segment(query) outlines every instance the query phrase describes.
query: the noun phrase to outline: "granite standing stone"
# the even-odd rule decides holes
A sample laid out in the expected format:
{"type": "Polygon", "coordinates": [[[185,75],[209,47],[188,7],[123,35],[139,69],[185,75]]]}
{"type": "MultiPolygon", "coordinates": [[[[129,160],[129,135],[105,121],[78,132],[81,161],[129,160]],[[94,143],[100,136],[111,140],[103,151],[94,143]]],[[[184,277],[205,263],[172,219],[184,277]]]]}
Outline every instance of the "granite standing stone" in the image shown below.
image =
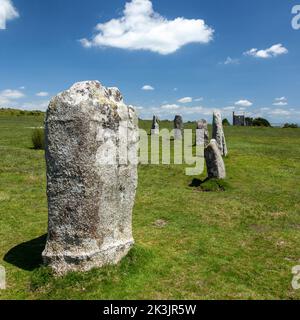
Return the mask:
{"type": "Polygon", "coordinates": [[[174,139],[177,140],[182,140],[183,136],[183,120],[181,116],[180,115],[176,115],[174,121],[174,139]]]}
{"type": "Polygon", "coordinates": [[[153,118],[151,130],[151,134],[158,135],[159,135],[160,132],[159,129],[160,131],[159,126],[159,120],[157,116],[153,116],[153,118]]]}
{"type": "Polygon", "coordinates": [[[209,136],[208,125],[206,120],[202,119],[197,122],[196,141],[196,145],[198,146],[202,145],[207,146],[209,143],[209,136]]]}
{"type": "Polygon", "coordinates": [[[132,214],[137,184],[137,157],[138,135],[138,120],[134,109],[125,105],[120,91],[116,88],[105,88],[97,81],[87,81],[74,84],[69,90],[59,94],[51,100],[47,112],[45,125],[46,131],[47,190],[49,215],[48,224],[48,235],[46,247],[42,255],[45,264],[50,266],[58,274],[63,274],[69,271],[86,271],[96,267],[118,263],[128,252],[134,243],[132,232],[132,214]],[[117,151],[124,139],[129,141],[125,146],[130,162],[121,161],[117,151]]]}
{"type": "Polygon", "coordinates": [[[224,161],[222,157],[221,153],[218,147],[216,140],[212,139],[209,144],[205,149],[205,157],[207,168],[208,176],[209,178],[224,179],[226,178],[226,173],[224,161]]]}
{"type": "Polygon", "coordinates": [[[223,128],[221,113],[219,112],[214,112],[213,117],[213,129],[212,138],[215,139],[220,150],[222,155],[226,157],[228,154],[228,153],[225,136],[223,128]]]}

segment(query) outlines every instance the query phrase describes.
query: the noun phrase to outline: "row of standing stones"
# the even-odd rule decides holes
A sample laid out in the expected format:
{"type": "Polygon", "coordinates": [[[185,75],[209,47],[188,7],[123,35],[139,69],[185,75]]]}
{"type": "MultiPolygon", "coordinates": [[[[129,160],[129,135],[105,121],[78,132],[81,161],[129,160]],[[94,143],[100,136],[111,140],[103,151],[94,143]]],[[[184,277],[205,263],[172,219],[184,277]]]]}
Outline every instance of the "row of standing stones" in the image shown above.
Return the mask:
{"type": "MultiPolygon", "coordinates": [[[[74,84],[70,89],[59,94],[51,100],[47,111],[45,123],[46,141],[47,185],[48,211],[48,233],[46,246],[42,254],[44,263],[52,268],[56,275],[62,275],[72,271],[87,271],[93,268],[118,263],[129,251],[134,243],[132,232],[132,213],[138,180],[137,166],[138,162],[138,146],[139,138],[138,119],[133,107],[125,105],[120,91],[116,88],[106,88],[97,81],[87,81],[74,84]],[[117,163],[113,165],[108,165],[101,161],[107,154],[107,148],[105,144],[109,141],[113,147],[120,145],[119,131],[126,122],[128,133],[128,156],[131,160],[129,164],[117,163]]],[[[217,140],[212,140],[208,143],[207,123],[203,121],[197,125],[205,128],[207,143],[205,150],[205,155],[209,170],[209,176],[225,178],[225,167],[221,156],[227,154],[226,145],[220,117],[216,114],[214,118],[214,136],[217,140]]],[[[182,119],[177,117],[176,123],[182,126],[182,119]]]]}
{"type": "MultiPolygon", "coordinates": [[[[208,178],[225,179],[226,177],[226,171],[224,162],[222,157],[226,157],[228,154],[227,146],[223,127],[221,114],[218,112],[213,112],[213,121],[212,128],[213,126],[212,138],[210,141],[209,138],[208,124],[206,120],[201,120],[197,122],[196,141],[196,145],[204,145],[204,154],[207,166],[208,178]]],[[[174,140],[181,140],[183,137],[183,128],[184,126],[182,117],[180,115],[176,115],[174,121],[174,140]]],[[[152,134],[159,134],[159,120],[157,116],[153,116],[152,129],[152,134]]]]}

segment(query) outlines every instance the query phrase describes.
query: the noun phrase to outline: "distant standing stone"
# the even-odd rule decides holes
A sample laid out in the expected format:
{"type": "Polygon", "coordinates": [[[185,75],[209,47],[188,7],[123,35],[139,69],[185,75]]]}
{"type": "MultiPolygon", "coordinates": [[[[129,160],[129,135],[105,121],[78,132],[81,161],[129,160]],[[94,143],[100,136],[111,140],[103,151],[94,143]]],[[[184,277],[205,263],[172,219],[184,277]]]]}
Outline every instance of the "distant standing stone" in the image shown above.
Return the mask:
{"type": "Polygon", "coordinates": [[[105,88],[97,81],[87,81],[74,84],[69,90],[59,94],[52,99],[48,108],[45,123],[46,133],[47,190],[49,218],[47,245],[43,253],[43,262],[53,268],[56,273],[63,274],[69,271],[86,271],[96,267],[117,263],[128,253],[134,242],[132,234],[132,214],[137,184],[137,156],[138,134],[138,120],[134,109],[125,105],[120,91],[116,88],[105,88]],[[129,162],[121,161],[117,151],[121,143],[126,137],[128,141],[122,153],[128,153],[129,162]]]}
{"type": "Polygon", "coordinates": [[[218,146],[221,152],[222,156],[226,156],[229,154],[228,153],[225,136],[223,128],[221,113],[219,112],[214,112],[213,117],[213,129],[212,138],[216,140],[218,146]]]}
{"type": "Polygon", "coordinates": [[[226,178],[226,173],[224,161],[222,157],[221,153],[218,147],[216,140],[212,139],[209,144],[205,149],[205,160],[206,160],[208,176],[209,178],[224,179],[226,178]]]}
{"type": "Polygon", "coordinates": [[[174,139],[177,140],[182,140],[183,136],[183,120],[181,116],[180,115],[176,115],[174,121],[174,139]]]}
{"type": "Polygon", "coordinates": [[[159,135],[160,131],[159,130],[159,120],[157,116],[153,116],[152,126],[151,130],[151,134],[158,135],[159,135]]]}
{"type": "Polygon", "coordinates": [[[207,146],[209,143],[209,136],[208,125],[206,120],[202,119],[197,122],[196,141],[196,145],[198,146],[202,145],[207,146]]]}

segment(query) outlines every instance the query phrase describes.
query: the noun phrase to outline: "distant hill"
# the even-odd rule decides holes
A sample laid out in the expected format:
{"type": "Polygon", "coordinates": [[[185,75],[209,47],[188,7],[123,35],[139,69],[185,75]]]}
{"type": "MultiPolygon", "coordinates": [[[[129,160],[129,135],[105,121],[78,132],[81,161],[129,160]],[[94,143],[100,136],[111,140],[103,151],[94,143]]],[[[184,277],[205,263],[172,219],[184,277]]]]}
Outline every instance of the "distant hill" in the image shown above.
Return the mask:
{"type": "Polygon", "coordinates": [[[35,110],[29,111],[16,109],[10,108],[0,108],[0,116],[36,116],[41,116],[45,114],[46,113],[41,111],[35,110]]]}

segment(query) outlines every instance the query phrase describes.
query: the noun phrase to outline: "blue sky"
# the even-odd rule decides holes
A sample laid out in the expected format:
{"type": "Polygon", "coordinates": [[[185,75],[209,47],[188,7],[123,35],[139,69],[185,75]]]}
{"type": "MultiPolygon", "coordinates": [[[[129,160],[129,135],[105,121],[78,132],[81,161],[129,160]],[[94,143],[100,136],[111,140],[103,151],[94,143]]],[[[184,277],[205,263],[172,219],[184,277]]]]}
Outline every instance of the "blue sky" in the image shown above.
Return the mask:
{"type": "Polygon", "coordinates": [[[104,86],[117,86],[124,95],[126,103],[135,105],[142,118],[150,118],[154,113],[163,118],[172,119],[175,114],[182,114],[186,120],[210,119],[213,109],[220,109],[225,117],[231,118],[232,111],[245,112],[251,116],[264,116],[274,123],[291,122],[300,122],[300,30],[292,29],[292,8],[300,2],[287,0],[151,0],[114,0],[110,1],[96,0],[0,0],[0,105],[25,109],[45,109],[51,97],[71,86],[74,82],[86,80],[99,80],[104,86]],[[126,1],[128,7],[124,13],[126,1]]]}

